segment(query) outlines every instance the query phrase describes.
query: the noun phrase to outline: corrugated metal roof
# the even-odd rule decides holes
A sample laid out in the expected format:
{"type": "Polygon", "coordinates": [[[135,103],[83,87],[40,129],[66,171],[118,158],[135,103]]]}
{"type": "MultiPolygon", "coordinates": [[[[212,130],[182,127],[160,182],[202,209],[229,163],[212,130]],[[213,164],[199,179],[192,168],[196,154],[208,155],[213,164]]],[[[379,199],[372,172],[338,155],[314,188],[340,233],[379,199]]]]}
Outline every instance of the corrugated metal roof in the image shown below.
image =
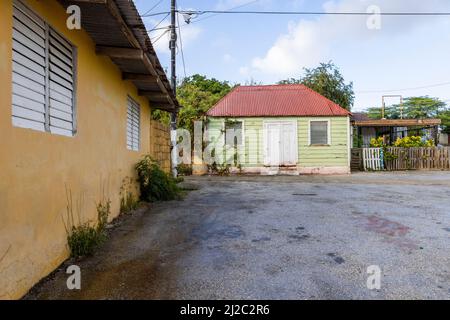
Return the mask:
{"type": "Polygon", "coordinates": [[[180,107],[165,72],[161,65],[147,32],[145,25],[133,1],[131,0],[86,0],[82,1],[72,0],[58,0],[66,9],[69,5],[76,4],[81,8],[82,16],[82,27],[91,37],[97,46],[103,46],[121,48],[141,49],[149,59],[154,70],[148,70],[147,65],[143,61],[124,58],[111,58],[114,63],[125,73],[130,73],[154,75],[159,80],[154,84],[146,82],[133,81],[138,90],[154,92],[157,94],[163,94],[169,97],[160,103],[151,100],[152,107],[160,108],[169,111],[174,111],[180,107]]]}
{"type": "Polygon", "coordinates": [[[270,85],[268,86],[241,86],[237,87],[207,112],[207,116],[218,117],[253,117],[264,116],[268,117],[281,116],[349,116],[351,113],[318,93],[310,89],[303,85],[270,85]]]}

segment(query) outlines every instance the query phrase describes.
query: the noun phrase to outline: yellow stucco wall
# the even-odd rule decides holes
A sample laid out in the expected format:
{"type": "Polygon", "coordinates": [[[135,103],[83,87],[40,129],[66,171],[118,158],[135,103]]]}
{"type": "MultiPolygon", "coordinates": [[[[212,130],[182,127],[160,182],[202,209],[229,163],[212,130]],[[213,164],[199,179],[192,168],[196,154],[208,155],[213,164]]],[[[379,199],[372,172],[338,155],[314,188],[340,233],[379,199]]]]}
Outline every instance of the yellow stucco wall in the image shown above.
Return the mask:
{"type": "Polygon", "coordinates": [[[24,295],[33,285],[52,271],[69,256],[63,219],[66,215],[66,187],[71,191],[75,209],[85,221],[96,218],[96,205],[104,195],[112,201],[112,216],[118,216],[120,201],[119,191],[124,177],[135,175],[133,167],[142,155],[149,152],[150,138],[150,108],[147,101],[137,95],[137,90],[131,83],[122,81],[120,71],[108,58],[96,55],[93,41],[85,31],[69,31],[65,25],[67,16],[64,9],[54,0],[26,0],[25,2],[58,31],[63,34],[78,48],[77,135],[71,138],[14,127],[11,120],[12,77],[12,0],[0,0],[0,220],[0,295],[0,299],[16,299],[24,295]],[[141,152],[128,151],[126,147],[127,94],[141,104],[141,152]]]}

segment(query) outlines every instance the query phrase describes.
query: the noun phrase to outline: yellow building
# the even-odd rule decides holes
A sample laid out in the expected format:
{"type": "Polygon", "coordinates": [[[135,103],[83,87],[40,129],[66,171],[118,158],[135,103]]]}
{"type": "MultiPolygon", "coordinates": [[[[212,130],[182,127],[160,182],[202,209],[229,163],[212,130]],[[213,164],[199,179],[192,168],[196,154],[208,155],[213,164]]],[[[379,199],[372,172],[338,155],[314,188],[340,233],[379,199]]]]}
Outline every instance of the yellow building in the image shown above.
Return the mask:
{"type": "Polygon", "coordinates": [[[137,11],[130,0],[77,1],[54,0],[1,0],[0,5],[0,250],[0,299],[19,299],[36,283],[51,272],[69,256],[65,223],[67,217],[68,193],[72,196],[74,213],[84,222],[96,219],[96,204],[105,199],[111,200],[113,217],[120,213],[120,190],[126,177],[134,177],[134,165],[145,154],[155,151],[150,116],[152,107],[174,112],[178,106],[166,76],[160,64],[137,11]],[[77,13],[81,13],[81,29],[72,29],[76,24],[77,13]]]}

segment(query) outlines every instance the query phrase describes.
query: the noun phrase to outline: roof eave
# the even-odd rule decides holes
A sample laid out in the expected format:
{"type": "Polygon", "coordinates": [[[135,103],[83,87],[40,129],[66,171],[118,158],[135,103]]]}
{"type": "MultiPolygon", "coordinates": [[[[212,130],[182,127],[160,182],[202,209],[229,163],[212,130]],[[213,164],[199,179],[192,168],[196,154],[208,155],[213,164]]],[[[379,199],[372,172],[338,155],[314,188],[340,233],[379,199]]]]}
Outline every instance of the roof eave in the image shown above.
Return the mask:
{"type": "Polygon", "coordinates": [[[124,80],[132,81],[139,91],[139,94],[146,97],[154,108],[172,112],[176,112],[180,107],[169,82],[152,45],[144,24],[133,2],[129,0],[57,0],[66,8],[71,5],[77,5],[81,8],[82,16],[82,27],[91,37],[95,43],[97,54],[108,56],[122,71],[124,80]]]}

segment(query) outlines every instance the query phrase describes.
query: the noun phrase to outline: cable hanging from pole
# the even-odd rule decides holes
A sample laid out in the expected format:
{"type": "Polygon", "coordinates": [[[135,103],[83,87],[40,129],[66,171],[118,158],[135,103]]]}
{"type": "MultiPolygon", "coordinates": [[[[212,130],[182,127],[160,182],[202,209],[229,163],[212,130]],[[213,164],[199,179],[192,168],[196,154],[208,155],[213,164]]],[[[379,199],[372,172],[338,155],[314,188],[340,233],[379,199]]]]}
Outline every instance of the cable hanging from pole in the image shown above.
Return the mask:
{"type": "MultiPolygon", "coordinates": [[[[215,14],[239,14],[243,15],[247,14],[266,15],[326,15],[359,16],[372,16],[375,14],[373,12],[335,12],[293,11],[250,11],[210,10],[177,10],[178,13],[192,15],[215,14]]],[[[381,12],[376,14],[382,16],[450,16],[450,12],[381,12]]],[[[148,15],[143,15],[144,17],[149,16],[163,15],[169,12],[160,12],[148,15]]]]}

